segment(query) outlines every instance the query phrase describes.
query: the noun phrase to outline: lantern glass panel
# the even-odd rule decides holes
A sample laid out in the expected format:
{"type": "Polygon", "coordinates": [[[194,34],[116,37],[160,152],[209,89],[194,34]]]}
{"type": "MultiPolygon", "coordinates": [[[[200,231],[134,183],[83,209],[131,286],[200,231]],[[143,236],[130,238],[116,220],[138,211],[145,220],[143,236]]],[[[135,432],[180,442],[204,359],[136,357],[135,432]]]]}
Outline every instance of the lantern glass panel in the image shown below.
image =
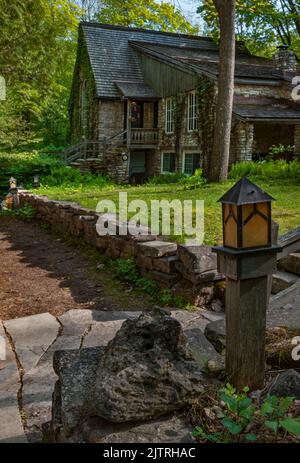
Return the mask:
{"type": "Polygon", "coordinates": [[[237,208],[235,205],[223,204],[223,211],[224,233],[224,246],[232,247],[233,248],[237,248],[238,246],[237,232],[238,228],[237,223],[237,208]]]}
{"type": "Polygon", "coordinates": [[[257,204],[248,204],[242,206],[243,228],[243,248],[250,248],[254,247],[267,246],[269,243],[269,216],[268,203],[259,203],[257,204]]]}

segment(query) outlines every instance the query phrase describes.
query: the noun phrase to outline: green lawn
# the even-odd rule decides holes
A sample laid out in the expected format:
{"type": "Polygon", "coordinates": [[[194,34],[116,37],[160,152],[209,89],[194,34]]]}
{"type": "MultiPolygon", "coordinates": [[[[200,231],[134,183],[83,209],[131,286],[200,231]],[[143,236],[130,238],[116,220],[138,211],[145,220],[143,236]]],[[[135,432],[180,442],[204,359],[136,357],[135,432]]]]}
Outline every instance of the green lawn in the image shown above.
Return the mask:
{"type": "MultiPolygon", "coordinates": [[[[170,201],[173,199],[181,199],[204,200],[205,208],[205,243],[211,245],[219,243],[222,237],[221,220],[221,206],[217,201],[223,193],[231,187],[235,182],[229,181],[224,184],[208,184],[196,189],[188,190],[180,183],[159,185],[147,185],[134,187],[128,186],[109,186],[101,188],[84,186],[76,187],[69,186],[64,188],[60,187],[42,188],[38,190],[38,194],[45,194],[54,199],[67,200],[77,202],[88,208],[95,209],[98,202],[103,199],[109,199],[114,200],[118,205],[118,193],[125,190],[128,194],[128,201],[135,199],[142,199],[146,201],[149,207],[151,199],[160,200],[165,199],[170,201]]],[[[300,187],[296,185],[288,179],[269,182],[253,179],[256,183],[274,197],[276,200],[273,204],[273,219],[279,223],[280,227],[280,235],[300,225],[300,187]]],[[[177,237],[178,242],[183,239],[177,237]]]]}

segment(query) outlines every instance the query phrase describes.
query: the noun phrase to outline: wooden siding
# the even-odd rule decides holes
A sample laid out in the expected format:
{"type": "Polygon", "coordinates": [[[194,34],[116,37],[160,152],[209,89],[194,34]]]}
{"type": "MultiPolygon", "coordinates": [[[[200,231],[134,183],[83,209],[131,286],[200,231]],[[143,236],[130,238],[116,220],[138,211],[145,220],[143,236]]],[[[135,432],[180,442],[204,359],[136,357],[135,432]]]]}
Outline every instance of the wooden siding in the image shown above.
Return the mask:
{"type": "Polygon", "coordinates": [[[170,96],[189,91],[195,89],[197,82],[197,76],[178,70],[171,66],[151,58],[140,55],[140,63],[143,73],[145,82],[153,88],[156,92],[156,93],[162,97],[170,96]]]}

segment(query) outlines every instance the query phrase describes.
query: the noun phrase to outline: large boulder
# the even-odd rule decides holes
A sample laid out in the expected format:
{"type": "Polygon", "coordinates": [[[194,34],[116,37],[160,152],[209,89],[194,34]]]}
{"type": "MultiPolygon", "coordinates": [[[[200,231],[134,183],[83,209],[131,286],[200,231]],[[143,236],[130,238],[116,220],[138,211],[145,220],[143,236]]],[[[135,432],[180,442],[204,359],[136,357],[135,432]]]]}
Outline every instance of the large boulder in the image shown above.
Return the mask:
{"type": "Polygon", "coordinates": [[[94,395],[94,413],[98,416],[117,423],[153,419],[182,407],[192,398],[203,391],[204,379],[200,367],[194,359],[189,348],[180,323],[160,309],[156,309],[151,313],[142,314],[137,320],[129,320],[125,321],[113,340],[109,342],[99,363],[96,377],[94,395]]]}

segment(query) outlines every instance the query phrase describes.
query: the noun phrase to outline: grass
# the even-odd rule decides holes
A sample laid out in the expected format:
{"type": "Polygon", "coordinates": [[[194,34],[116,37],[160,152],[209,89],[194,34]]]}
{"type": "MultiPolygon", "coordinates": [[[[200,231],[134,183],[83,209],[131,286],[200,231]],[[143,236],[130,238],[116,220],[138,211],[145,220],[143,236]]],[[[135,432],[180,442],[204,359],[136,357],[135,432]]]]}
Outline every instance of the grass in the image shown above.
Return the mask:
{"type": "MultiPolygon", "coordinates": [[[[235,180],[230,180],[222,184],[207,184],[191,190],[181,183],[157,185],[129,186],[106,186],[102,188],[98,188],[82,185],[74,187],[70,186],[66,187],[43,187],[38,190],[38,194],[45,194],[54,199],[74,201],[79,203],[87,208],[96,209],[97,204],[100,200],[105,199],[113,200],[118,205],[118,195],[120,191],[127,192],[129,201],[137,199],[141,199],[145,201],[149,208],[151,200],[160,200],[165,199],[170,201],[173,199],[186,200],[184,199],[197,200],[204,200],[205,214],[205,244],[213,245],[221,242],[222,235],[221,218],[221,209],[220,205],[217,201],[235,182],[235,180]]],[[[300,187],[289,179],[274,181],[259,180],[252,178],[257,183],[277,200],[273,204],[273,219],[280,224],[280,235],[300,225],[300,187]]],[[[182,241],[182,237],[177,240],[182,241]]]]}
{"type": "MultiPolygon", "coordinates": [[[[254,162],[237,164],[231,169],[230,178],[226,183],[208,184],[203,181],[200,172],[193,177],[185,178],[181,175],[157,176],[148,184],[141,186],[122,186],[111,183],[107,178],[91,174],[82,175],[76,170],[63,166],[58,158],[35,151],[30,153],[26,152],[10,153],[0,152],[0,185],[1,197],[7,192],[9,176],[17,177],[18,183],[30,188],[33,174],[39,172],[42,187],[34,192],[47,195],[52,199],[69,200],[80,204],[88,208],[96,209],[98,202],[104,199],[114,201],[118,209],[119,192],[126,192],[128,196],[128,202],[135,200],[144,200],[148,207],[149,211],[141,220],[146,226],[150,216],[150,200],[203,200],[205,209],[205,243],[211,245],[220,243],[222,238],[221,215],[221,208],[217,200],[242,176],[247,175],[276,199],[273,205],[273,219],[279,223],[280,229],[280,235],[300,225],[300,163],[295,161],[289,164],[284,161],[254,162]]],[[[175,239],[180,242],[184,240],[184,236],[173,237],[171,232],[171,239],[175,239]]]]}

